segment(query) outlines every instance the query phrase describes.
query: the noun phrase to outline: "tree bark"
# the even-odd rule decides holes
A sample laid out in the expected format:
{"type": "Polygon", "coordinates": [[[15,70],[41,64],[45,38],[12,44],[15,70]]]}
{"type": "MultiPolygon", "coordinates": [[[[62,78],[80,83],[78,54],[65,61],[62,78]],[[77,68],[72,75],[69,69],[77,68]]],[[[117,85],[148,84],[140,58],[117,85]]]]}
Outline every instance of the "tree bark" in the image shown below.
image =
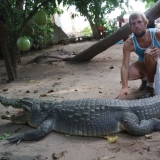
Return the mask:
{"type": "MultiPolygon", "coordinates": [[[[76,56],[71,59],[70,61],[79,62],[89,61],[90,60],[97,55],[110,47],[115,44],[119,41],[128,36],[131,34],[131,30],[130,29],[129,24],[127,24],[125,25],[112,34],[108,36],[102,40],[93,45],[89,48],[80,53],[76,56]]],[[[145,14],[149,21],[149,25],[151,23],[153,23],[153,21],[159,17],[160,17],[160,1],[157,1],[152,7],[145,12],[145,14]]]]}
{"type": "Polygon", "coordinates": [[[16,2],[16,6],[23,10],[24,0],[17,0],[16,2]]]}
{"type": "Polygon", "coordinates": [[[95,39],[99,40],[100,39],[100,35],[99,30],[97,25],[92,22],[93,21],[88,20],[92,30],[93,36],[95,39]]]}
{"type": "Polygon", "coordinates": [[[15,80],[15,76],[13,70],[10,58],[7,46],[7,32],[4,24],[0,19],[0,45],[3,55],[5,63],[7,73],[9,81],[15,80]]]}

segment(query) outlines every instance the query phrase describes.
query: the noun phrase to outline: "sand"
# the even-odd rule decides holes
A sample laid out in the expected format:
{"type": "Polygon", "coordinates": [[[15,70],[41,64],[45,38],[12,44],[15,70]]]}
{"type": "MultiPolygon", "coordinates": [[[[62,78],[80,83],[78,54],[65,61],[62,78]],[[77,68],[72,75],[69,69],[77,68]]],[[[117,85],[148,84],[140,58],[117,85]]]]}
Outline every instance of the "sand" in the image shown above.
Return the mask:
{"type": "MultiPolygon", "coordinates": [[[[46,50],[38,51],[22,58],[22,64],[18,66],[18,80],[8,83],[6,83],[7,78],[5,70],[4,62],[0,60],[0,95],[10,98],[20,98],[29,97],[47,100],[55,100],[60,101],[70,99],[72,100],[82,98],[115,98],[119,93],[121,88],[120,69],[122,62],[122,48],[123,44],[117,44],[111,47],[107,50],[93,58],[91,61],[76,64],[72,64],[62,61],[53,62],[52,64],[33,64],[23,65],[36,56],[47,52],[51,52],[58,49],[63,49],[69,52],[73,52],[78,53],[97,42],[95,41],[91,41],[87,42],[84,42],[65,45],[58,45],[46,50]]],[[[66,135],[52,131],[42,139],[35,141],[22,141],[19,145],[13,144],[9,144],[7,140],[0,140],[0,160],[2,160],[7,157],[12,160],[37,160],[58,160],[56,159],[63,160],[159,160],[160,152],[160,136],[159,132],[154,132],[150,133],[152,139],[148,139],[144,136],[136,137],[137,136],[132,136],[125,132],[120,133],[113,135],[118,137],[117,141],[113,143],[109,143],[107,139],[101,138],[72,136],[66,135]]],[[[15,134],[22,133],[33,128],[26,125],[17,125],[5,120],[0,120],[0,137],[4,133],[15,134]]],[[[137,90],[140,84],[140,80],[129,82],[130,92],[129,99],[134,99],[139,92],[137,90]]],[[[0,103],[0,115],[7,113],[5,112],[13,113],[15,110],[11,107],[6,109],[0,103]]],[[[131,57],[131,62],[135,61],[138,57],[133,53],[131,57]]]]}

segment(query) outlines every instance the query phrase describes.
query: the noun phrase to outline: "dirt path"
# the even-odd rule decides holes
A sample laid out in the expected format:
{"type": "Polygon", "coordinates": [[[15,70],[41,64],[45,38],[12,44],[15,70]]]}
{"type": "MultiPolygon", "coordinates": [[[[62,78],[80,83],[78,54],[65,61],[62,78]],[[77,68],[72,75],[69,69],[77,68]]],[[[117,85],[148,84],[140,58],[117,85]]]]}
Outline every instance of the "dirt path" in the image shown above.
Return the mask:
{"type": "MultiPolygon", "coordinates": [[[[122,61],[122,44],[116,44],[90,61],[91,62],[87,62],[76,64],[71,64],[67,62],[55,62],[51,65],[43,64],[35,64],[23,65],[28,61],[34,57],[34,55],[25,57],[22,60],[22,65],[18,66],[18,78],[16,81],[9,83],[5,82],[7,78],[5,74],[5,69],[3,61],[0,61],[0,95],[5,96],[8,98],[20,98],[29,97],[61,101],[66,99],[89,98],[115,98],[118,94],[121,88],[120,77],[120,69],[122,61]]],[[[69,136],[58,133],[52,132],[41,140],[30,142],[22,142],[19,146],[7,144],[7,140],[0,140],[0,158],[5,157],[10,157],[11,160],[20,159],[26,160],[37,159],[43,159],[52,160],[52,153],[56,154],[61,153],[59,159],[62,160],[97,160],[101,159],[106,160],[112,159],[119,160],[158,160],[160,155],[160,141],[159,143],[160,136],[158,132],[151,133],[153,139],[146,139],[144,136],[140,137],[134,137],[126,133],[115,134],[119,137],[116,142],[111,144],[107,142],[107,140],[102,138],[84,137],[69,136]]],[[[23,125],[17,125],[0,119],[0,136],[4,133],[20,133],[30,129],[30,127],[23,125]]],[[[65,45],[67,46],[57,46],[46,51],[51,52],[57,49],[63,49],[70,52],[78,53],[96,42],[92,41],[91,42],[87,42],[65,45]]],[[[134,99],[137,94],[137,88],[139,87],[140,81],[129,82],[130,92],[129,99],[134,99]]],[[[0,115],[5,114],[7,110],[10,113],[14,112],[12,108],[5,109],[1,104],[0,107],[0,115]]],[[[134,62],[137,58],[134,54],[130,60],[134,62]]],[[[45,50],[35,54],[40,54],[46,52],[45,50]]]]}

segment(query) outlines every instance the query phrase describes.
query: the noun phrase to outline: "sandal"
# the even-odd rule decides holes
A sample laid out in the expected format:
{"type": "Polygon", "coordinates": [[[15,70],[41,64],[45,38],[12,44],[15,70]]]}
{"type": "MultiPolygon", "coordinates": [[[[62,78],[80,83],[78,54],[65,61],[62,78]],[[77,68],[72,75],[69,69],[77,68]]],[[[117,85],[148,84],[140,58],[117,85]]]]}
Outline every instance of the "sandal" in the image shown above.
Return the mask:
{"type": "Polygon", "coordinates": [[[148,86],[146,86],[143,91],[139,94],[137,98],[140,99],[152,97],[154,96],[154,89],[148,86]]]}

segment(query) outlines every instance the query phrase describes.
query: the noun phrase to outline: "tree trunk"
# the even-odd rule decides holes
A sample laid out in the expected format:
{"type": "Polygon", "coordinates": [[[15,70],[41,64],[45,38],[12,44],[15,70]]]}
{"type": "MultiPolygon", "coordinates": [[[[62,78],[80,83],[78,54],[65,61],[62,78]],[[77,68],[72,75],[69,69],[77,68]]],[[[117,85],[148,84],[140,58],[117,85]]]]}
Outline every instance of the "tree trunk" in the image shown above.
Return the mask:
{"type": "MultiPolygon", "coordinates": [[[[82,62],[91,60],[94,57],[105,50],[117,43],[119,41],[128,36],[129,36],[130,33],[131,35],[131,31],[128,23],[121,28],[112,34],[108,36],[102,40],[98,42],[89,48],[80,53],[76,56],[71,59],[71,61],[78,62],[82,62]]],[[[160,17],[160,1],[157,1],[152,7],[145,12],[145,14],[149,21],[149,25],[151,23],[153,23],[153,21],[159,17],[160,17]]]]}
{"type": "Polygon", "coordinates": [[[16,2],[16,6],[23,10],[24,2],[24,0],[17,0],[16,2]]]}
{"type": "Polygon", "coordinates": [[[99,30],[97,25],[92,22],[93,21],[88,20],[90,24],[92,30],[93,36],[96,40],[99,40],[100,39],[100,35],[99,30]]]}
{"type": "Polygon", "coordinates": [[[4,24],[0,19],[0,45],[3,55],[5,63],[7,73],[9,81],[15,80],[15,77],[12,66],[9,54],[7,47],[7,32],[4,24]]]}
{"type": "Polygon", "coordinates": [[[13,69],[14,74],[16,79],[17,79],[17,49],[15,41],[13,45],[12,43],[12,47],[9,49],[9,53],[11,61],[11,62],[13,69]]]}

